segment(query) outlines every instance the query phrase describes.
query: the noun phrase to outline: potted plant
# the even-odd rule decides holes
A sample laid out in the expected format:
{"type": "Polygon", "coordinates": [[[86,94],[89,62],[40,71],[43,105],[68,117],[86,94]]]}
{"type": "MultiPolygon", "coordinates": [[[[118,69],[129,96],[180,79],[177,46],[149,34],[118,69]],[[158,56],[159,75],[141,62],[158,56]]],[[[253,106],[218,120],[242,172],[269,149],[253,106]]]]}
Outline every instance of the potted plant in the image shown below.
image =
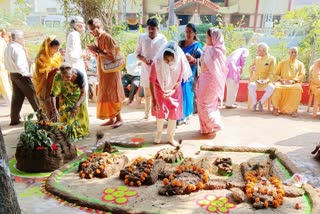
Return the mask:
{"type": "Polygon", "coordinates": [[[29,114],[24,124],[24,132],[21,133],[15,154],[17,161],[16,167],[20,170],[28,172],[47,172],[52,171],[62,166],[66,162],[71,160],[78,155],[76,153],[76,148],[74,144],[70,143],[67,136],[68,135],[67,130],[73,130],[69,127],[60,123],[55,123],[40,119],[36,121],[32,120],[35,115],[39,116],[39,113],[35,113],[33,114],[29,114]]]}

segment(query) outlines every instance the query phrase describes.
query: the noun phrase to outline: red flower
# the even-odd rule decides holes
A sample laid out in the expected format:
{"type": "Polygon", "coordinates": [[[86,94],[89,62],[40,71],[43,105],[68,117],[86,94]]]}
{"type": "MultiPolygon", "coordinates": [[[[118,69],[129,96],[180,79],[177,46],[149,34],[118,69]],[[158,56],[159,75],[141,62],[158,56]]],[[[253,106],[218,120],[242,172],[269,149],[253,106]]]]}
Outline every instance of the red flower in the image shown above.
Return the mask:
{"type": "Polygon", "coordinates": [[[36,150],[44,150],[46,148],[43,146],[38,146],[37,145],[36,150]]]}
{"type": "Polygon", "coordinates": [[[52,151],[53,150],[57,150],[57,144],[53,143],[51,146],[52,151]]]}

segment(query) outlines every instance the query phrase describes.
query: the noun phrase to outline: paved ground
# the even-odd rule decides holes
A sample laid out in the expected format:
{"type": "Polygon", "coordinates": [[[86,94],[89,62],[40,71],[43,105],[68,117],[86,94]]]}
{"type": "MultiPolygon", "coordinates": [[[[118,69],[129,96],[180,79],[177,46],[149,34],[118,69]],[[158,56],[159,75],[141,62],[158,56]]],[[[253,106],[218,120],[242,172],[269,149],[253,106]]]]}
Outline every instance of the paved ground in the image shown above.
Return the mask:
{"type": "MultiPolygon", "coordinates": [[[[311,115],[306,112],[306,106],[300,106],[299,111],[300,115],[297,119],[286,115],[275,117],[269,112],[265,111],[261,113],[255,112],[248,110],[245,103],[240,103],[239,108],[232,110],[221,109],[225,129],[219,133],[213,141],[215,145],[234,146],[275,147],[287,154],[294,163],[303,171],[303,175],[307,178],[310,183],[319,188],[320,186],[320,162],[314,160],[310,153],[319,142],[320,136],[319,119],[313,119],[311,115]]],[[[152,141],[153,137],[153,133],[156,129],[156,124],[154,119],[147,121],[143,121],[143,109],[136,109],[125,106],[123,110],[124,125],[118,129],[114,129],[98,126],[103,122],[95,118],[95,104],[90,103],[89,111],[90,117],[90,137],[76,144],[86,146],[95,144],[95,134],[97,130],[102,130],[105,134],[105,138],[130,139],[133,137],[141,137],[148,141],[152,141]]],[[[18,137],[22,130],[22,125],[16,126],[9,126],[9,107],[3,106],[0,99],[0,124],[4,135],[7,151],[10,157],[14,155],[18,137]]],[[[189,125],[180,126],[177,130],[176,138],[185,140],[194,145],[195,152],[201,144],[211,141],[199,136],[199,124],[197,116],[193,116],[189,125]]],[[[25,114],[32,111],[29,104],[25,103],[22,113],[25,114]]],[[[154,146],[156,152],[159,148],[154,146]]],[[[163,135],[164,141],[166,136],[163,135]]]]}

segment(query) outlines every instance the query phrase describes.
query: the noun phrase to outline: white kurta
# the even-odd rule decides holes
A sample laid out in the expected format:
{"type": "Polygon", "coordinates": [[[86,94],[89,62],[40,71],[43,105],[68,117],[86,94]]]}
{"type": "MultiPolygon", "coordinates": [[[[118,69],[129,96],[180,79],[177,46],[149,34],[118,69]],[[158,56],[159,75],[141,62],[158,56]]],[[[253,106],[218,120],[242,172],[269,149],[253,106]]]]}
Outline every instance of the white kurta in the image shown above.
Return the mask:
{"type": "Polygon", "coordinates": [[[74,30],[73,31],[69,33],[66,44],[65,61],[70,64],[71,64],[72,67],[78,69],[84,76],[86,86],[86,90],[88,90],[88,80],[86,72],[85,65],[84,61],[81,55],[82,55],[83,51],[81,45],[81,34],[78,32],[74,30]]]}
{"type": "MultiPolygon", "coordinates": [[[[148,35],[148,33],[146,33],[139,36],[136,49],[135,52],[136,55],[141,55],[147,59],[150,59],[154,61],[154,58],[157,53],[160,49],[161,46],[166,45],[167,41],[166,37],[162,34],[158,34],[155,38],[151,39],[148,35]]],[[[149,80],[151,68],[151,66],[149,66],[144,63],[142,63],[142,67],[140,79],[140,85],[145,88],[149,88],[150,86],[149,80]]]]}

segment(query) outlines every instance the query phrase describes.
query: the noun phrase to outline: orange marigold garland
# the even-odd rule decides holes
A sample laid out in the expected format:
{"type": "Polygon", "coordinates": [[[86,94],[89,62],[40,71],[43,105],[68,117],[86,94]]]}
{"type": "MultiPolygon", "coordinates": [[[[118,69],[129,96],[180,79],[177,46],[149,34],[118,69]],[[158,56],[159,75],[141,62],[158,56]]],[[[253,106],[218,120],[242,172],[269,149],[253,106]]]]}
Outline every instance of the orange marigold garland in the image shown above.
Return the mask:
{"type": "Polygon", "coordinates": [[[277,208],[283,204],[284,200],[284,193],[283,186],[281,180],[277,177],[269,177],[268,179],[266,174],[261,174],[254,170],[250,170],[245,175],[245,179],[247,183],[245,186],[246,196],[252,201],[254,208],[260,209],[263,208],[267,208],[271,206],[277,208]]]}
{"type": "Polygon", "coordinates": [[[188,194],[204,189],[205,184],[208,182],[209,178],[208,174],[206,172],[203,168],[193,165],[179,165],[175,171],[170,175],[162,180],[162,182],[164,186],[159,192],[159,194],[168,195],[188,194]]]}
{"type": "Polygon", "coordinates": [[[136,159],[131,164],[120,171],[119,178],[123,180],[126,185],[139,187],[142,185],[150,185],[156,182],[158,173],[159,173],[159,170],[164,169],[166,163],[162,160],[145,159],[145,158],[140,157],[136,159]],[[161,167],[154,168],[156,164],[161,167]]]}

